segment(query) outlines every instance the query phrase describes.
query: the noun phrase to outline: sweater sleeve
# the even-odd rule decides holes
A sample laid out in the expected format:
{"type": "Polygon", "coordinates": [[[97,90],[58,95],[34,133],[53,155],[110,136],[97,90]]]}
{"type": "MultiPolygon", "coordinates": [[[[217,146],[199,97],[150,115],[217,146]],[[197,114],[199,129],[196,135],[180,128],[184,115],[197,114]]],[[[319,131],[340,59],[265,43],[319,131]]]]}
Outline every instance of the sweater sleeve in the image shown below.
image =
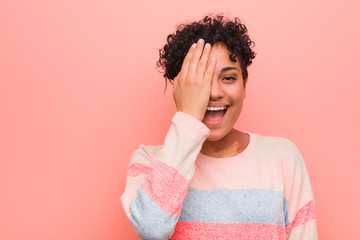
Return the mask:
{"type": "Polygon", "coordinates": [[[314,198],[310,181],[305,164],[301,155],[297,148],[293,144],[293,160],[291,158],[289,172],[291,176],[287,182],[285,193],[287,196],[288,202],[286,218],[286,232],[288,240],[317,240],[317,234],[316,215],[314,198]]]}
{"type": "Polygon", "coordinates": [[[163,145],[161,146],[147,146],[141,145],[132,155],[127,172],[127,181],[125,191],[121,197],[122,204],[126,213],[134,227],[138,235],[143,239],[169,239],[173,233],[182,207],[183,201],[187,193],[189,183],[195,172],[195,161],[203,143],[211,131],[201,122],[191,116],[181,112],[177,112],[174,116],[163,145]]]}

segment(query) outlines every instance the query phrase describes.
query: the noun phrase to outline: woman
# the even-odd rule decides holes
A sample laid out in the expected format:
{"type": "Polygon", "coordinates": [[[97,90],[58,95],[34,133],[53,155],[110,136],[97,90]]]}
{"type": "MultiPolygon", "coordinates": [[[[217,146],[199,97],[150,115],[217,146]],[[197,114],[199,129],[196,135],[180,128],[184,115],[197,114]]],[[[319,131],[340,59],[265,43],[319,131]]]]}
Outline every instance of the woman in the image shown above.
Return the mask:
{"type": "Polygon", "coordinates": [[[287,139],[275,137],[267,137],[252,133],[239,131],[233,128],[240,114],[245,97],[248,74],[247,69],[255,55],[251,48],[253,44],[248,35],[246,27],[236,17],[233,22],[220,15],[213,17],[206,17],[200,21],[185,25],[180,25],[175,33],[168,36],[166,45],[160,51],[160,59],[158,63],[164,70],[164,77],[173,83],[173,94],[177,109],[163,145],[159,146],[141,146],[134,152],[128,168],[126,189],[121,198],[126,213],[139,236],[145,239],[317,239],[314,201],[311,186],[303,160],[297,148],[287,139]]]}

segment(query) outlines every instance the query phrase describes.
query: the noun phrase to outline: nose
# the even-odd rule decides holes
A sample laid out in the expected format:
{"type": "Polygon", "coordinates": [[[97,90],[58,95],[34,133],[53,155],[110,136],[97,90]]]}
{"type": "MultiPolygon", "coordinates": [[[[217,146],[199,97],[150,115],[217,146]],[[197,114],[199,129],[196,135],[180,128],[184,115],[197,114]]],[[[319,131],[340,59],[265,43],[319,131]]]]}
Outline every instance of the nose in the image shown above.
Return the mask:
{"type": "Polygon", "coordinates": [[[222,98],[224,93],[221,85],[218,80],[214,77],[212,80],[211,84],[210,95],[210,100],[217,100],[221,98],[222,98]]]}

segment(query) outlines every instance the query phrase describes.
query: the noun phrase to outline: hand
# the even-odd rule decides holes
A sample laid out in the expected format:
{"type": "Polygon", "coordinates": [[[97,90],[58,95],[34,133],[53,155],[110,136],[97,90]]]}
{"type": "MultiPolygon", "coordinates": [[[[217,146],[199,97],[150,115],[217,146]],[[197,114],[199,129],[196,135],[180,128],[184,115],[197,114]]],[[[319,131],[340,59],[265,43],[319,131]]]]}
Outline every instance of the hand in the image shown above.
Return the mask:
{"type": "Polygon", "coordinates": [[[199,41],[191,46],[183,62],[181,70],[174,80],[173,95],[176,106],[178,111],[186,113],[196,118],[201,121],[203,120],[208,104],[210,96],[211,83],[215,68],[216,62],[214,57],[209,60],[211,45],[208,43],[204,45],[204,40],[199,38],[199,41]]]}

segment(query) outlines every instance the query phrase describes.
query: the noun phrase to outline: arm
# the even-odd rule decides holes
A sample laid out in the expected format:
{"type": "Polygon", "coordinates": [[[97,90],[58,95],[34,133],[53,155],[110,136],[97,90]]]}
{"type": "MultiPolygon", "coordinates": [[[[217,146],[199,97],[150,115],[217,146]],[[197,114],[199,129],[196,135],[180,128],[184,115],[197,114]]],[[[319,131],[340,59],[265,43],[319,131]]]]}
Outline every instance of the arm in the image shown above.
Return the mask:
{"type": "Polygon", "coordinates": [[[167,134],[164,144],[160,147],[152,147],[140,146],[134,153],[130,162],[127,174],[127,184],[125,192],[121,198],[126,213],[139,236],[144,239],[169,239],[173,232],[178,219],[190,180],[194,174],[196,157],[200,151],[203,142],[209,134],[209,130],[204,124],[190,116],[181,112],[177,112],[172,120],[172,124],[167,134]]]}
{"type": "Polygon", "coordinates": [[[186,196],[189,183],[195,171],[195,161],[203,143],[211,131],[201,122],[206,111],[210,95],[210,86],[215,66],[215,59],[211,60],[207,67],[210,50],[209,43],[204,47],[204,41],[200,39],[197,44],[192,45],[184,60],[180,73],[174,80],[174,86],[173,95],[178,111],[172,119],[172,123],[163,145],[156,148],[141,146],[133,155],[128,169],[127,184],[125,192],[121,198],[125,210],[139,236],[144,239],[169,239],[173,233],[182,207],[183,200],[186,196]]]}
{"type": "Polygon", "coordinates": [[[302,239],[305,240],[314,240],[318,239],[317,234],[317,229],[315,211],[315,205],[314,200],[311,200],[300,209],[297,213],[295,218],[291,223],[286,226],[287,238],[287,239],[292,240],[302,239]]]}
{"type": "Polygon", "coordinates": [[[288,240],[295,240],[299,239],[306,240],[317,240],[317,234],[316,215],[314,198],[310,181],[306,168],[305,164],[300,153],[294,145],[294,161],[292,165],[292,179],[289,183],[286,190],[288,197],[289,201],[287,211],[286,231],[288,240]]]}

